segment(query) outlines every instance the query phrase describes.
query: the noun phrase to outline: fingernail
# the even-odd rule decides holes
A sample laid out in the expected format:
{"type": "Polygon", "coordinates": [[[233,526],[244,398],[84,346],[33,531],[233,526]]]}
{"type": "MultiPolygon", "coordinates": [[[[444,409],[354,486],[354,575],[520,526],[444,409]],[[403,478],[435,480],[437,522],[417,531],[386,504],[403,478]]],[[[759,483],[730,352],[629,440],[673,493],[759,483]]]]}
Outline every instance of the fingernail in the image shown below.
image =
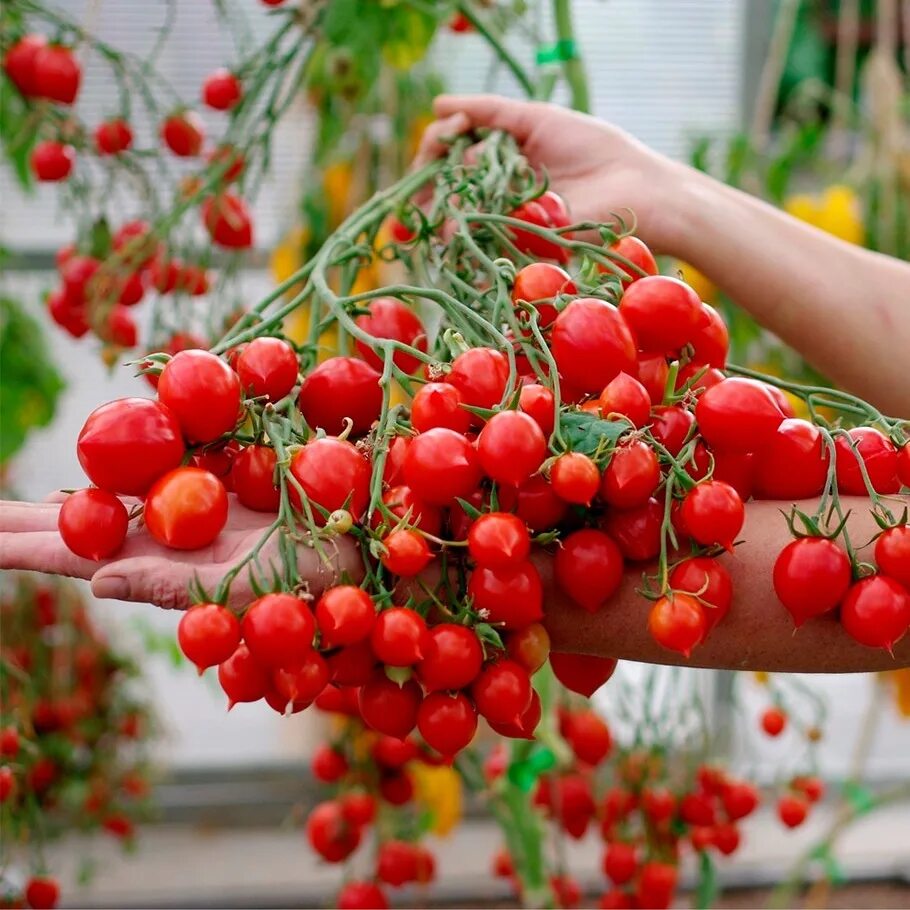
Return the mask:
{"type": "Polygon", "coordinates": [[[105,575],[92,580],[91,586],[92,592],[96,597],[106,599],[126,599],[129,594],[129,584],[125,577],[117,575],[105,575]]]}

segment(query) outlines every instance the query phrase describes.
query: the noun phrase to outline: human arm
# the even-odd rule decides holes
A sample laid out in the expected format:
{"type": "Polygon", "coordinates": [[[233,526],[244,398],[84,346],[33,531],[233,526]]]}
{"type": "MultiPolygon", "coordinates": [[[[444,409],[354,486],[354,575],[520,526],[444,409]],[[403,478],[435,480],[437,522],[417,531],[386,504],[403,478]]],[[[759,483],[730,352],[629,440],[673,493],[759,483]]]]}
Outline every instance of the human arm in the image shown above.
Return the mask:
{"type": "Polygon", "coordinates": [[[545,170],[554,189],[564,197],[577,220],[609,221],[628,208],[635,214],[637,234],[657,251],[675,256],[696,267],[763,325],[789,344],[829,378],[893,416],[910,415],[910,387],[905,370],[910,343],[910,265],[842,241],[793,218],[763,202],[651,150],[621,130],[596,119],[552,105],[483,96],[444,96],[436,100],[435,110],[439,120],[428,129],[418,157],[421,161],[441,152],[443,138],[473,128],[499,128],[513,134],[534,167],[545,170]]]}

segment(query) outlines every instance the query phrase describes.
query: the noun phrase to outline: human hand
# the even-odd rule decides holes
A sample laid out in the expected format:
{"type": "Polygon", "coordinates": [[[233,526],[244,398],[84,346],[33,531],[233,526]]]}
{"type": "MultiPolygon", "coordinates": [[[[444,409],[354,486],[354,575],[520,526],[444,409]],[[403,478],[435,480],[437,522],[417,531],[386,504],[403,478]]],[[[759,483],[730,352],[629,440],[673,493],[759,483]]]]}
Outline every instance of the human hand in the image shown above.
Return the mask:
{"type": "Polygon", "coordinates": [[[565,199],[574,220],[608,222],[618,215],[629,221],[629,209],[637,219],[636,233],[655,250],[673,254],[683,222],[673,203],[684,181],[692,179],[693,171],[657,153],[618,128],[600,120],[547,103],[513,100],[493,95],[460,96],[444,95],[434,101],[435,122],[425,130],[415,163],[419,166],[446,152],[445,140],[474,128],[500,129],[512,134],[533,167],[547,173],[551,187],[565,199]]]}
{"type": "MultiPolygon", "coordinates": [[[[207,591],[212,592],[224,576],[254,547],[275,517],[271,514],[252,511],[242,507],[231,494],[229,517],[225,528],[212,545],[196,551],[173,550],[160,545],[143,529],[132,526],[121,551],[113,558],[97,562],[74,555],[62,541],[57,529],[60,502],[30,503],[0,501],[0,568],[36,571],[91,580],[93,594],[97,597],[151,603],[167,609],[185,609],[190,605],[186,588],[195,576],[207,591]]],[[[327,565],[313,548],[297,546],[300,578],[309,581],[310,593],[317,596],[345,572],[358,582],[363,572],[356,544],[347,536],[322,542],[330,561],[327,565]]],[[[254,598],[246,569],[242,570],[231,586],[229,603],[239,607],[254,598]]],[[[260,564],[268,573],[271,563],[278,568],[277,538],[273,537],[260,553],[260,564]]]]}

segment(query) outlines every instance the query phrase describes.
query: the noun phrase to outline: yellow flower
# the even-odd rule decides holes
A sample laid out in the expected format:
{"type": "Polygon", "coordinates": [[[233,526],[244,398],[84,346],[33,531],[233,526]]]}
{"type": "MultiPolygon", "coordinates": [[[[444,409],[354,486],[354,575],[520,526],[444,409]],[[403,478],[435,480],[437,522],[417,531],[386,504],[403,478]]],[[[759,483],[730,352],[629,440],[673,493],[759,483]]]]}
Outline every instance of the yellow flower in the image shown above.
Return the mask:
{"type": "Polygon", "coordinates": [[[690,286],[698,295],[701,300],[710,304],[715,302],[718,294],[717,286],[706,276],[692,266],[679,260],[676,264],[676,270],[680,273],[682,280],[690,286]]]}
{"type": "Polygon", "coordinates": [[[457,826],[462,814],[462,787],[460,778],[454,769],[446,765],[430,766],[420,763],[410,763],[409,768],[415,787],[417,801],[423,804],[433,815],[431,831],[439,836],[445,836],[457,826]]]}

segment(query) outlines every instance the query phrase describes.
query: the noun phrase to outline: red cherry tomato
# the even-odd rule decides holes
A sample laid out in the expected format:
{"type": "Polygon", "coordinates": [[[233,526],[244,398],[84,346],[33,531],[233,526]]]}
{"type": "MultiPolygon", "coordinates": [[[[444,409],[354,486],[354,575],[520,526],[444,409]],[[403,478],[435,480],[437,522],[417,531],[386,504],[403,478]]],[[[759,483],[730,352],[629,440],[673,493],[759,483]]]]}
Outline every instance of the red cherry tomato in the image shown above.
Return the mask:
{"type": "MultiPolygon", "coordinates": [[[[310,502],[328,513],[347,508],[356,521],[361,519],[369,503],[371,470],[369,463],[352,443],[332,437],[324,437],[311,440],[292,456],[289,468],[291,476],[299,483],[310,502]]],[[[303,508],[296,486],[290,485],[288,491],[292,502],[298,510],[303,508]]],[[[317,524],[324,524],[324,518],[318,509],[314,509],[314,519],[317,524]]]]}
{"type": "Polygon", "coordinates": [[[43,35],[33,34],[27,34],[9,46],[4,56],[3,63],[4,71],[22,95],[28,98],[36,97],[39,93],[35,75],[35,58],[38,52],[46,46],[46,40],[43,35]]]}
{"type": "Polygon", "coordinates": [[[846,594],[851,582],[851,567],[848,555],[831,540],[810,537],[791,541],[778,556],[773,569],[773,585],[778,598],[791,615],[797,627],[801,626],[805,621],[834,609],[846,594]]]}
{"type": "Polygon", "coordinates": [[[226,69],[220,67],[208,75],[205,79],[202,86],[202,100],[207,106],[220,111],[229,110],[236,106],[243,96],[243,89],[238,77],[226,69]]]}
{"type": "Polygon", "coordinates": [[[555,427],[555,399],[553,393],[546,387],[536,383],[528,383],[521,387],[519,402],[519,409],[533,418],[540,427],[545,437],[549,437],[555,427]]]}
{"type": "Polygon", "coordinates": [[[689,437],[695,422],[695,418],[691,412],[680,406],[659,406],[654,408],[654,413],[650,425],[652,436],[674,456],[678,455],[689,437]]]}
{"type": "Polygon", "coordinates": [[[620,312],[634,333],[640,348],[645,351],[655,353],[671,353],[686,345],[694,336],[703,317],[702,304],[697,294],[684,282],[668,276],[655,275],[641,278],[626,288],[620,302],[620,312]]]}
{"type": "Polygon", "coordinates": [[[589,697],[608,681],[615,671],[617,663],[615,659],[551,651],[549,659],[554,674],[560,682],[573,692],[589,697]]]}
{"type": "Polygon", "coordinates": [[[731,578],[724,566],[715,559],[706,557],[696,557],[680,563],[670,572],[669,585],[675,591],[692,595],[697,598],[703,609],[707,623],[706,635],[722,620],[729,610],[733,597],[733,587],[731,578]]]}
{"type": "MultiPolygon", "coordinates": [[[[442,526],[442,517],[439,509],[418,499],[409,487],[402,485],[389,488],[383,495],[383,504],[392,513],[396,520],[407,518],[410,524],[433,536],[439,536],[442,526]]],[[[388,521],[380,513],[377,509],[373,514],[371,524],[375,528],[388,521]]]]}
{"type": "Polygon", "coordinates": [[[473,407],[491,409],[499,404],[504,396],[509,378],[509,367],[507,357],[499,351],[486,348],[472,348],[462,353],[453,361],[451,370],[447,375],[445,381],[457,389],[464,404],[473,407]]]}
{"type": "Polygon", "coordinates": [[[468,586],[468,594],[472,597],[474,608],[479,611],[486,611],[485,618],[490,623],[502,623],[504,629],[517,629],[543,618],[543,590],[539,574],[532,563],[526,562],[514,567],[495,569],[481,566],[472,571],[468,586]]]}
{"type": "MultiPolygon", "coordinates": [[[[577,289],[569,274],[559,267],[550,263],[536,262],[525,266],[517,272],[511,296],[516,308],[521,303],[534,304],[538,317],[538,325],[543,328],[551,324],[557,316],[556,307],[543,301],[552,300],[560,294],[575,294],[577,289]]],[[[519,307],[519,315],[521,319],[522,311],[519,307]]]]}
{"type": "Polygon", "coordinates": [[[804,821],[808,813],[809,806],[805,799],[801,797],[787,795],[780,798],[777,805],[778,815],[784,825],[791,829],[800,826],[804,821]]]}
{"type": "Polygon", "coordinates": [[[32,150],[30,157],[30,165],[32,172],[37,180],[43,182],[56,182],[65,180],[69,177],[75,164],[76,154],[73,146],[52,140],[45,140],[37,143],[32,150]]]}
{"type": "Polygon", "coordinates": [[[841,603],[840,612],[841,623],[849,635],[862,644],[871,647],[881,647],[890,650],[907,632],[910,627],[910,591],[894,579],[883,575],[875,575],[863,579],[852,585],[841,603]]]}
{"type": "Polygon", "coordinates": [[[310,813],[307,819],[306,832],[309,843],[318,854],[328,862],[337,863],[341,862],[354,852],[360,843],[362,831],[360,827],[351,824],[344,818],[340,803],[334,800],[320,803],[310,813]]]}
{"type": "Polygon", "coordinates": [[[525,668],[511,660],[505,659],[487,666],[472,684],[471,693],[478,712],[485,718],[495,723],[514,723],[530,705],[532,691],[530,678],[525,668]]]}
{"type": "Polygon", "coordinates": [[[901,484],[905,487],[910,488],[910,444],[905,444],[898,453],[898,474],[901,484]]]}
{"type": "Polygon", "coordinates": [[[413,399],[411,409],[411,423],[414,429],[421,433],[437,427],[449,429],[461,434],[466,433],[471,425],[472,415],[462,407],[461,395],[455,386],[447,383],[429,383],[419,388],[413,399]]]}
{"type": "Polygon", "coordinates": [[[252,217],[245,201],[233,193],[225,191],[208,198],[203,202],[201,210],[203,223],[210,237],[215,244],[229,250],[246,249],[253,245],[253,226],[252,217]]]}
{"type": "Polygon", "coordinates": [[[529,530],[537,532],[553,528],[562,522],[568,512],[568,504],[558,496],[544,477],[540,475],[534,475],[519,487],[502,487],[499,492],[500,506],[505,510],[512,511],[528,526],[529,530]]]}
{"type": "Polygon", "coordinates": [[[724,451],[712,452],[714,459],[714,466],[713,479],[727,483],[737,491],[744,502],[752,496],[758,455],[750,453],[724,451]]]}
{"type": "Polygon", "coordinates": [[[616,886],[625,884],[633,879],[638,869],[638,860],[636,847],[632,844],[614,841],[607,844],[603,860],[603,872],[616,886]]]}
{"type": "Polygon", "coordinates": [[[33,77],[36,94],[60,104],[68,105],[74,102],[78,93],[81,81],[81,67],[72,50],[57,44],[49,44],[37,49],[33,61],[33,77]]]}
{"type": "Polygon", "coordinates": [[[601,476],[596,464],[585,454],[574,452],[567,452],[554,461],[550,470],[550,482],[555,493],[563,500],[568,503],[583,505],[589,505],[600,488],[601,476]]]}
{"type": "Polygon", "coordinates": [[[268,401],[277,402],[291,392],[297,381],[299,365],[296,353],[289,343],[281,339],[272,337],[263,337],[254,339],[244,347],[238,356],[235,365],[243,391],[251,397],[265,397],[268,401]]]}
{"type": "Polygon", "coordinates": [[[200,153],[205,137],[204,125],[198,115],[191,111],[185,111],[171,116],[164,121],[161,128],[161,139],[174,155],[181,157],[194,157],[200,153]]]}
{"type": "MultiPolygon", "coordinates": [[[[425,327],[417,314],[403,302],[395,298],[376,298],[367,305],[368,313],[357,317],[355,321],[358,327],[372,337],[381,340],[387,339],[402,342],[426,354],[427,348],[427,339],[425,327]]],[[[381,372],[384,367],[384,358],[378,354],[364,341],[356,338],[355,343],[358,354],[374,369],[381,372]]],[[[392,361],[403,373],[412,374],[420,367],[422,361],[402,350],[395,350],[392,361]]]]}
{"type": "MultiPolygon", "coordinates": [[[[613,263],[619,272],[624,288],[643,277],[657,275],[659,270],[655,257],[645,243],[635,236],[628,235],[621,238],[609,247],[609,252],[622,257],[634,266],[633,269],[621,262],[613,263]]],[[[606,266],[598,265],[600,272],[609,272],[606,266]]]]}
{"type": "Polygon", "coordinates": [[[547,454],[547,443],[542,431],[532,417],[520,411],[502,411],[493,415],[483,428],[478,439],[477,450],[480,464],[484,472],[490,479],[513,486],[519,486],[538,471],[547,454]]]}
{"type": "Polygon", "coordinates": [[[417,726],[421,735],[428,745],[444,756],[455,755],[471,743],[477,728],[477,712],[469,699],[462,693],[449,694],[441,692],[435,692],[428,695],[419,706],[417,717],[417,726]]]}
{"type": "Polygon", "coordinates": [[[637,363],[637,375],[640,381],[647,391],[652,405],[661,405],[664,400],[669,373],[669,367],[666,358],[663,354],[649,355],[640,354],[637,363]]]}
{"type": "Polygon", "coordinates": [[[891,441],[875,428],[859,427],[848,431],[849,440],[842,435],[835,436],[837,487],[842,494],[865,496],[869,494],[857,458],[861,458],[873,489],[880,494],[891,494],[899,491],[901,483],[898,477],[898,451],[891,441]]]}
{"type": "Polygon", "coordinates": [[[508,513],[496,512],[482,515],[472,523],[468,535],[468,547],[470,555],[478,565],[493,568],[504,568],[518,566],[527,559],[530,551],[530,538],[526,525],[516,516],[508,513]]]}
{"type": "Polygon", "coordinates": [[[206,157],[206,161],[212,168],[220,167],[225,169],[221,177],[221,181],[226,184],[236,181],[244,173],[246,166],[246,161],[242,152],[234,146],[229,144],[223,144],[209,151],[206,157]]]}
{"type": "Polygon", "coordinates": [[[715,449],[742,452],[757,452],[773,441],[775,433],[785,417],[783,410],[767,385],[748,378],[732,377],[707,390],[700,398],[696,407],[696,416],[700,431],[707,444],[715,449]]]}
{"type": "MultiPolygon", "coordinates": [[[[547,191],[538,198],[524,203],[511,213],[511,217],[539,227],[553,229],[568,226],[571,222],[565,203],[557,194],[551,191],[547,191]]],[[[569,257],[568,250],[555,242],[533,232],[516,228],[509,228],[514,244],[520,251],[538,258],[548,258],[567,263],[569,257]]],[[[564,233],[562,237],[571,239],[571,234],[564,233]]]]}
{"type": "Polygon", "coordinates": [[[598,403],[603,416],[607,418],[615,414],[626,418],[634,426],[639,428],[648,423],[651,411],[651,400],[648,392],[644,385],[628,373],[623,372],[618,374],[601,392],[598,403]]]}
{"type": "Polygon", "coordinates": [[[27,880],[24,891],[26,905],[34,910],[51,910],[59,904],[60,888],[56,878],[46,877],[32,877],[27,880]]]}
{"type": "Polygon", "coordinates": [[[216,539],[226,523],[228,511],[227,494],[221,481],[208,471],[193,467],[179,467],[165,474],[154,483],[146,497],[143,518],[149,533],[159,542],[171,548],[183,550],[199,549],[209,545],[216,539]]]}
{"type": "MultiPolygon", "coordinates": [[[[407,485],[419,499],[431,505],[447,505],[457,498],[467,498],[479,485],[482,475],[477,451],[465,437],[451,430],[443,428],[434,428],[414,438],[406,454],[403,468],[404,478],[407,485]]],[[[540,433],[535,423],[534,428],[540,433]]]]}
{"type": "Polygon", "coordinates": [[[325,659],[317,651],[309,650],[298,657],[290,669],[273,669],[271,679],[275,692],[284,702],[281,713],[286,713],[289,705],[292,713],[308,706],[324,689],[330,679],[330,669],[325,659]]]}
{"type": "Polygon", "coordinates": [[[891,577],[910,588],[910,526],[906,525],[893,527],[883,532],[876,541],[874,552],[875,560],[880,572],[885,575],[891,577]]]}
{"type": "Polygon", "coordinates": [[[804,420],[791,418],[783,421],[777,429],[768,446],[757,456],[754,486],[756,497],[789,500],[815,497],[821,493],[824,487],[830,462],[830,455],[819,428],[804,420]]]}
{"type": "Polygon", "coordinates": [[[321,428],[332,434],[340,434],[345,426],[345,417],[353,422],[352,431],[359,436],[366,433],[379,415],[382,407],[382,390],[380,386],[381,375],[361,359],[349,357],[332,357],[317,366],[304,380],[301,387],[298,405],[307,423],[314,429],[321,428]]]}
{"type": "Polygon", "coordinates": [[[704,301],[701,305],[701,317],[698,325],[690,341],[693,348],[693,362],[700,364],[705,364],[714,368],[725,369],[729,346],[729,334],[726,324],[718,311],[704,301]]]}
{"type": "Polygon", "coordinates": [[[312,648],[315,629],[315,621],[312,613],[305,603],[295,596],[284,593],[272,593],[259,598],[250,605],[242,619],[242,631],[243,637],[252,655],[261,666],[270,669],[281,669],[299,666],[312,648]]]}
{"type": "Polygon", "coordinates": [[[660,551],[664,505],[652,496],[644,505],[626,510],[612,510],[603,522],[602,527],[613,539],[626,559],[633,561],[647,561],[657,556],[660,551]]]}
{"type": "Polygon", "coordinates": [[[423,658],[429,646],[429,632],[425,621],[421,615],[414,610],[403,607],[391,607],[383,611],[377,616],[370,635],[371,646],[376,657],[384,664],[395,667],[406,667],[414,665],[423,658]]]}
{"type": "Polygon", "coordinates": [[[428,565],[432,558],[432,553],[425,538],[416,531],[408,529],[400,529],[392,532],[382,540],[387,552],[381,557],[382,564],[393,574],[403,577],[412,577],[418,574],[428,565]]]}
{"type": "Polygon", "coordinates": [[[473,630],[461,625],[445,623],[431,628],[424,656],[417,665],[417,673],[425,689],[429,692],[443,690],[457,690],[469,686],[480,672],[483,660],[483,653],[479,640],[473,630]]]}
{"type": "Polygon", "coordinates": [[[663,910],[671,905],[676,890],[678,873],[676,866],[660,862],[653,861],[645,864],[641,867],[637,884],[635,890],[635,895],[638,906],[663,910]]]}
{"type": "Polygon", "coordinates": [[[689,492],[683,501],[681,516],[688,534],[704,546],[719,545],[730,551],[744,523],[745,515],[744,504],[735,489],[722,481],[708,480],[700,483],[689,492]]]}
{"type": "Polygon", "coordinates": [[[178,625],[177,638],[181,651],[202,673],[205,669],[226,662],[239,646],[241,638],[241,626],[235,614],[224,606],[212,603],[196,604],[184,613],[178,625]]]}
{"type": "Polygon", "coordinates": [[[506,640],[506,649],[509,657],[519,663],[531,674],[536,673],[548,659],[550,651],[550,639],[546,629],[541,623],[533,623],[509,634],[506,640]]]}
{"type": "Polygon", "coordinates": [[[253,511],[277,512],[280,504],[280,492],[275,483],[275,473],[277,462],[277,457],[273,449],[260,445],[253,445],[241,449],[233,459],[231,474],[233,488],[240,503],[253,511]]]}
{"type": "Polygon", "coordinates": [[[368,592],[353,585],[338,585],[326,591],[316,604],[315,613],[323,647],[333,647],[357,643],[369,636],[376,620],[376,607],[368,592]]]}
{"type": "Polygon", "coordinates": [[[619,588],[623,575],[623,557],[615,542],[604,532],[593,529],[583,529],[568,535],[557,550],[554,562],[554,573],[557,584],[572,600],[587,611],[593,613],[600,609],[619,588]]]}
{"type": "Polygon", "coordinates": [[[420,687],[413,679],[399,685],[381,674],[377,674],[359,689],[358,701],[361,717],[367,726],[381,733],[400,739],[406,737],[416,726],[419,707],[423,697],[420,687]]]}
{"type": "Polygon", "coordinates": [[[669,595],[660,598],[653,604],[649,616],[649,630],[652,636],[661,646],[689,657],[693,648],[702,642],[707,632],[708,625],[704,610],[695,597],[672,591],[669,595]]]}
{"type": "Polygon", "coordinates": [[[616,448],[604,472],[600,489],[601,498],[610,505],[617,508],[626,509],[641,506],[653,495],[660,481],[660,466],[654,451],[641,439],[634,439],[616,448]]]}
{"type": "Polygon", "coordinates": [[[170,410],[158,402],[137,398],[124,398],[102,405],[90,414],[78,436],[77,453],[81,466],[91,481],[100,488],[114,493],[143,496],[157,479],[181,463],[185,451],[178,422],[170,410]]]}
{"type": "Polygon", "coordinates": [[[238,703],[255,702],[264,696],[270,685],[268,672],[256,662],[245,644],[241,643],[230,657],[219,665],[218,674],[219,683],[229,700],[229,708],[238,703]]]}
{"type": "Polygon", "coordinates": [[[96,127],[94,134],[95,147],[99,155],[116,155],[131,148],[133,141],[133,133],[128,123],[123,118],[114,118],[103,122],[96,127]]]}
{"type": "Polygon", "coordinates": [[[58,515],[58,528],[63,541],[72,552],[81,557],[97,561],[114,555],[122,546],[126,538],[129,520],[127,511],[122,502],[113,494],[100,489],[90,488],[74,492],[64,500],[58,515]]]}

